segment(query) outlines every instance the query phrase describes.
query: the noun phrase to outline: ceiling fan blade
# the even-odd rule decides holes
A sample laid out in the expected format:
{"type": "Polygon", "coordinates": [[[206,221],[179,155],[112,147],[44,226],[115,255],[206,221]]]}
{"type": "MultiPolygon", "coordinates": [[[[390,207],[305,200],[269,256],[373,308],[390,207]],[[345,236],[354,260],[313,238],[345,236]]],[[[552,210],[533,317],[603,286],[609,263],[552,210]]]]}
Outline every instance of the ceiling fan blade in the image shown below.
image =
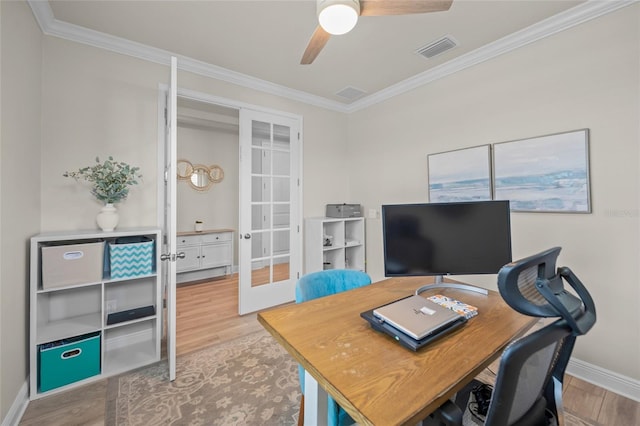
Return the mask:
{"type": "Polygon", "coordinates": [[[377,16],[396,15],[413,14],[435,12],[448,10],[451,6],[453,0],[368,0],[360,0],[361,16],[377,16]]]}
{"type": "Polygon", "coordinates": [[[311,64],[315,59],[326,44],[330,37],[330,34],[324,30],[321,26],[318,26],[314,32],[303,55],[300,63],[304,65],[311,64]]]}

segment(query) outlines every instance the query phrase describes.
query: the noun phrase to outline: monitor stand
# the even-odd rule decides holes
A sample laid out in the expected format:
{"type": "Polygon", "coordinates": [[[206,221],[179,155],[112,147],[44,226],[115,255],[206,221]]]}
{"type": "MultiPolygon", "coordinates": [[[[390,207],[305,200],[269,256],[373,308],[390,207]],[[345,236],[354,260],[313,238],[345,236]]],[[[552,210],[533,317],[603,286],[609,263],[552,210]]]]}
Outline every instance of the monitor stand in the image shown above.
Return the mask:
{"type": "Polygon", "coordinates": [[[471,285],[458,283],[444,283],[442,275],[436,275],[434,284],[429,284],[421,286],[415,291],[415,295],[418,295],[423,292],[430,289],[439,288],[451,288],[470,291],[479,293],[484,295],[488,295],[488,290],[483,288],[471,285]]]}

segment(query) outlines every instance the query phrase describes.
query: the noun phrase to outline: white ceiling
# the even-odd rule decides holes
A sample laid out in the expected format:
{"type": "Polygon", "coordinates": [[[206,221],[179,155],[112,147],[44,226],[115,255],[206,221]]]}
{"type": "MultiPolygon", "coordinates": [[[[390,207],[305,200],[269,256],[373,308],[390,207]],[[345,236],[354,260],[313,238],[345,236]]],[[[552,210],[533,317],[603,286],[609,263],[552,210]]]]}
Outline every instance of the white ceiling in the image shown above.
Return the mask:
{"type": "MultiPolygon", "coordinates": [[[[563,19],[585,6],[584,1],[556,0],[552,1],[538,0],[454,0],[450,11],[406,16],[362,17],[354,30],[344,36],[333,36],[312,65],[299,65],[300,58],[317,24],[315,0],[213,0],[205,1],[165,0],[161,1],[147,0],[131,1],[101,0],[85,1],[49,0],[55,31],[80,34],[84,28],[120,38],[215,66],[216,72],[228,72],[244,81],[255,79],[260,84],[271,84],[325,100],[330,104],[347,107],[351,101],[335,94],[348,86],[366,91],[365,99],[434,71],[486,51],[488,46],[507,46],[507,41],[527,32],[545,36],[545,22],[563,19]],[[416,54],[415,50],[448,34],[459,42],[459,46],[429,60],[416,54]]],[[[42,6],[29,1],[37,15],[42,6]]]]}

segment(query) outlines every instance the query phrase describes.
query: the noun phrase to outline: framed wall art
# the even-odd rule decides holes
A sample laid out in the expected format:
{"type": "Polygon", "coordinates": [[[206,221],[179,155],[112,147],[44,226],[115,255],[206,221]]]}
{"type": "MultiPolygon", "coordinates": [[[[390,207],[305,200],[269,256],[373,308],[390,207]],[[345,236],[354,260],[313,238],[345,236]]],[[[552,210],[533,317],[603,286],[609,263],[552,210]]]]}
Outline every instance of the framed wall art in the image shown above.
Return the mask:
{"type": "Polygon", "coordinates": [[[490,200],[492,195],[491,184],[491,149],[489,144],[475,147],[428,155],[428,197],[430,202],[450,202],[490,200]]]}
{"type": "Polygon", "coordinates": [[[510,200],[512,211],[585,213],[591,213],[589,174],[589,129],[582,129],[574,131],[494,144],[493,149],[493,175],[494,199],[510,200]]]}

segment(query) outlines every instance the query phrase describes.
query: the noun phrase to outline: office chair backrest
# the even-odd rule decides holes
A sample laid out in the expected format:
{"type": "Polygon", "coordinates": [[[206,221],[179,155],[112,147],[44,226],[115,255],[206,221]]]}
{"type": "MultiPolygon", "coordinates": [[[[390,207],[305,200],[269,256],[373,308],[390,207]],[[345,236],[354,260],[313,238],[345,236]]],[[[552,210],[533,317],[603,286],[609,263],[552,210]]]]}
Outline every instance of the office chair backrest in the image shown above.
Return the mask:
{"type": "Polygon", "coordinates": [[[545,411],[550,406],[550,410],[557,418],[557,407],[562,407],[554,394],[547,395],[546,389],[549,382],[553,381],[556,374],[563,374],[566,367],[566,362],[561,368],[558,364],[562,351],[566,350],[567,339],[576,339],[571,334],[571,329],[561,319],[535,332],[515,341],[506,348],[501,358],[500,366],[485,423],[486,426],[512,426],[547,425],[545,411]]]}
{"type": "Polygon", "coordinates": [[[561,251],[561,247],[555,247],[535,255],[506,265],[498,273],[498,288],[503,299],[514,309],[526,315],[540,317],[561,317],[570,325],[574,334],[579,335],[585,334],[594,325],[596,318],[596,312],[594,303],[589,293],[582,283],[568,267],[561,267],[555,272],[556,259],[561,251]],[[578,296],[574,295],[564,289],[563,280],[571,286],[578,296]]]}
{"type": "Polygon", "coordinates": [[[515,425],[519,426],[545,424],[545,411],[549,410],[555,417],[561,409],[561,383],[577,336],[584,334],[591,329],[596,319],[595,306],[589,293],[577,277],[566,267],[555,269],[557,258],[561,249],[557,247],[503,266],[498,275],[498,288],[505,301],[514,309],[526,315],[538,317],[560,317],[555,322],[510,344],[503,353],[494,391],[485,422],[487,426],[515,425]],[[564,289],[563,280],[567,281],[577,294],[573,295],[564,289]]]}

